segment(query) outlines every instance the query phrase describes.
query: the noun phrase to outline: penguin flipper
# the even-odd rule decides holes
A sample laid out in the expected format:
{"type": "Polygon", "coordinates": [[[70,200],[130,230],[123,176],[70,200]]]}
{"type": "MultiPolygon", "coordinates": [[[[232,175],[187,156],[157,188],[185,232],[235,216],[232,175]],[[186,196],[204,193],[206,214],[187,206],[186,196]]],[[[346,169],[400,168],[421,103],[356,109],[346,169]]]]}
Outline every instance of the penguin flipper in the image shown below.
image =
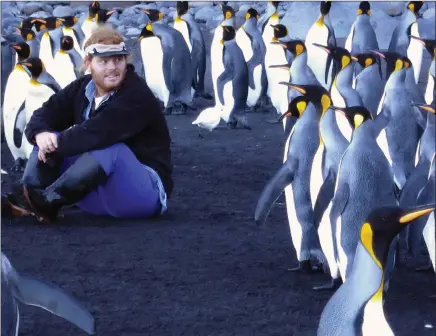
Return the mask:
{"type": "Polygon", "coordinates": [[[327,208],[334,195],[334,191],[336,179],[335,173],[331,170],[329,170],[326,177],[325,176],[324,182],[320,188],[315,204],[314,209],[314,214],[315,224],[317,228],[322,220],[323,215],[327,208]]]}
{"type": "Polygon", "coordinates": [[[165,50],[164,46],[162,43],[163,53],[163,70],[164,80],[167,87],[170,92],[173,92],[174,90],[172,83],[172,74],[171,70],[172,64],[174,57],[170,50],[165,50]]]}
{"type": "Polygon", "coordinates": [[[335,232],[335,225],[336,221],[341,214],[343,213],[349,198],[350,194],[350,188],[348,183],[345,182],[343,183],[338,184],[338,188],[335,194],[334,195],[332,202],[332,206],[330,215],[330,219],[332,224],[332,231],[335,232]]]}
{"type": "Polygon", "coordinates": [[[75,299],[53,284],[36,279],[29,276],[19,275],[18,282],[14,283],[14,295],[18,300],[27,305],[36,306],[44,309],[56,315],[65,319],[90,334],[94,334],[95,332],[94,318],[93,317],[84,306],[75,299]]]}
{"type": "Polygon", "coordinates": [[[268,215],[272,205],[278,198],[282,193],[286,186],[287,186],[293,182],[296,170],[298,166],[298,161],[292,157],[288,157],[287,161],[286,161],[274,176],[272,177],[263,190],[260,196],[256,207],[255,214],[255,220],[257,224],[264,224],[268,215]]]}
{"type": "Polygon", "coordinates": [[[24,131],[26,124],[25,102],[25,101],[24,100],[18,111],[16,117],[14,125],[13,140],[14,144],[17,148],[21,148],[24,131]]]}
{"type": "Polygon", "coordinates": [[[373,126],[375,138],[377,138],[382,130],[388,125],[391,119],[391,114],[389,109],[385,104],[382,108],[382,109],[378,115],[374,117],[374,128],[373,126]]]}
{"type": "Polygon", "coordinates": [[[191,41],[191,42],[192,47],[191,58],[192,80],[194,85],[193,84],[194,89],[198,90],[198,86],[199,78],[197,78],[197,70],[200,66],[200,61],[202,56],[201,53],[201,47],[199,43],[195,41],[191,41]]]}
{"type": "Polygon", "coordinates": [[[223,105],[225,104],[224,99],[223,93],[224,89],[224,85],[229,81],[232,80],[234,72],[234,67],[233,63],[229,58],[225,57],[224,58],[224,66],[225,70],[220,75],[217,79],[217,86],[218,96],[221,103],[223,105]]]}

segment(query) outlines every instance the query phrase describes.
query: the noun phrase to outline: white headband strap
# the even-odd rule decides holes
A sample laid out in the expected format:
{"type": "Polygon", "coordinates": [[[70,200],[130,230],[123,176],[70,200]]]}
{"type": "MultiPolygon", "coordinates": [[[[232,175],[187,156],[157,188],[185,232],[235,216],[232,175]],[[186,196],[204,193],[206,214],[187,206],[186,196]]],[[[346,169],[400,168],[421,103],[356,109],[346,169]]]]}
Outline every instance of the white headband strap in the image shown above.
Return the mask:
{"type": "Polygon", "coordinates": [[[85,54],[88,55],[101,54],[105,53],[127,51],[124,42],[120,42],[122,43],[116,45],[112,44],[111,45],[103,44],[93,44],[88,46],[85,50],[85,54]]]}

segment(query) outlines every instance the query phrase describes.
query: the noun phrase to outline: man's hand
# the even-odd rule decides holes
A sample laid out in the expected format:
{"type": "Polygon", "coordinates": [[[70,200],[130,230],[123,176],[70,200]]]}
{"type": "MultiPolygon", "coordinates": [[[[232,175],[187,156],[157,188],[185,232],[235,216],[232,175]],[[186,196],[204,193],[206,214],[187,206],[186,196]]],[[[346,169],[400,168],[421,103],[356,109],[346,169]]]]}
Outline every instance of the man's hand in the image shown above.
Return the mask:
{"type": "Polygon", "coordinates": [[[57,136],[55,133],[47,132],[43,132],[41,133],[40,133],[35,136],[35,140],[39,149],[38,154],[38,158],[45,163],[47,160],[46,154],[50,153],[55,151],[58,146],[57,141],[57,136]]]}

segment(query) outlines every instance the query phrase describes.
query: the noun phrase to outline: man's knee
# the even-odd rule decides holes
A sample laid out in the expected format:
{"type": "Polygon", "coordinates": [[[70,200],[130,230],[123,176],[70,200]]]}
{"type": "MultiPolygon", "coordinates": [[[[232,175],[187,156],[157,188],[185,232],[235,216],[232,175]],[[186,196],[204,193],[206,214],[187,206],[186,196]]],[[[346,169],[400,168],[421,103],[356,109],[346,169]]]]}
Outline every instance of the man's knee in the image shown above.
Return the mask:
{"type": "Polygon", "coordinates": [[[133,155],[133,153],[128,146],[124,143],[117,143],[113,145],[102,149],[90,151],[89,153],[100,163],[106,172],[106,173],[110,173],[113,169],[115,165],[119,158],[125,159],[127,155],[133,155]]]}

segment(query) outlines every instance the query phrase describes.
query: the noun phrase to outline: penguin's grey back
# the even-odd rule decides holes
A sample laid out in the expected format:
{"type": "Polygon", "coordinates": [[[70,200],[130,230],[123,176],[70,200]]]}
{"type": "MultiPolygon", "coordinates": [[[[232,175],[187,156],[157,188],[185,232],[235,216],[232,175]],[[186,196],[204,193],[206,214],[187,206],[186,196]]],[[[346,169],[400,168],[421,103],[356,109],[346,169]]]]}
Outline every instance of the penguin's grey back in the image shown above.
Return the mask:
{"type": "Polygon", "coordinates": [[[248,93],[248,70],[242,50],[240,49],[235,40],[233,40],[224,42],[224,53],[224,57],[228,57],[232,60],[234,73],[232,81],[233,85],[233,95],[235,99],[235,105],[240,101],[245,99],[244,103],[245,105],[248,93]]]}
{"type": "Polygon", "coordinates": [[[367,15],[361,15],[356,18],[354,26],[354,32],[352,44],[352,54],[357,54],[366,52],[370,49],[378,50],[379,48],[377,38],[374,30],[370,22],[370,17],[367,15]]]}
{"type": "Polygon", "coordinates": [[[384,83],[381,78],[377,64],[374,64],[365,68],[360,72],[356,78],[356,84],[355,88],[357,92],[361,98],[364,106],[369,110],[374,117],[377,115],[377,111],[381,98],[383,94],[384,87],[384,83]]]}

